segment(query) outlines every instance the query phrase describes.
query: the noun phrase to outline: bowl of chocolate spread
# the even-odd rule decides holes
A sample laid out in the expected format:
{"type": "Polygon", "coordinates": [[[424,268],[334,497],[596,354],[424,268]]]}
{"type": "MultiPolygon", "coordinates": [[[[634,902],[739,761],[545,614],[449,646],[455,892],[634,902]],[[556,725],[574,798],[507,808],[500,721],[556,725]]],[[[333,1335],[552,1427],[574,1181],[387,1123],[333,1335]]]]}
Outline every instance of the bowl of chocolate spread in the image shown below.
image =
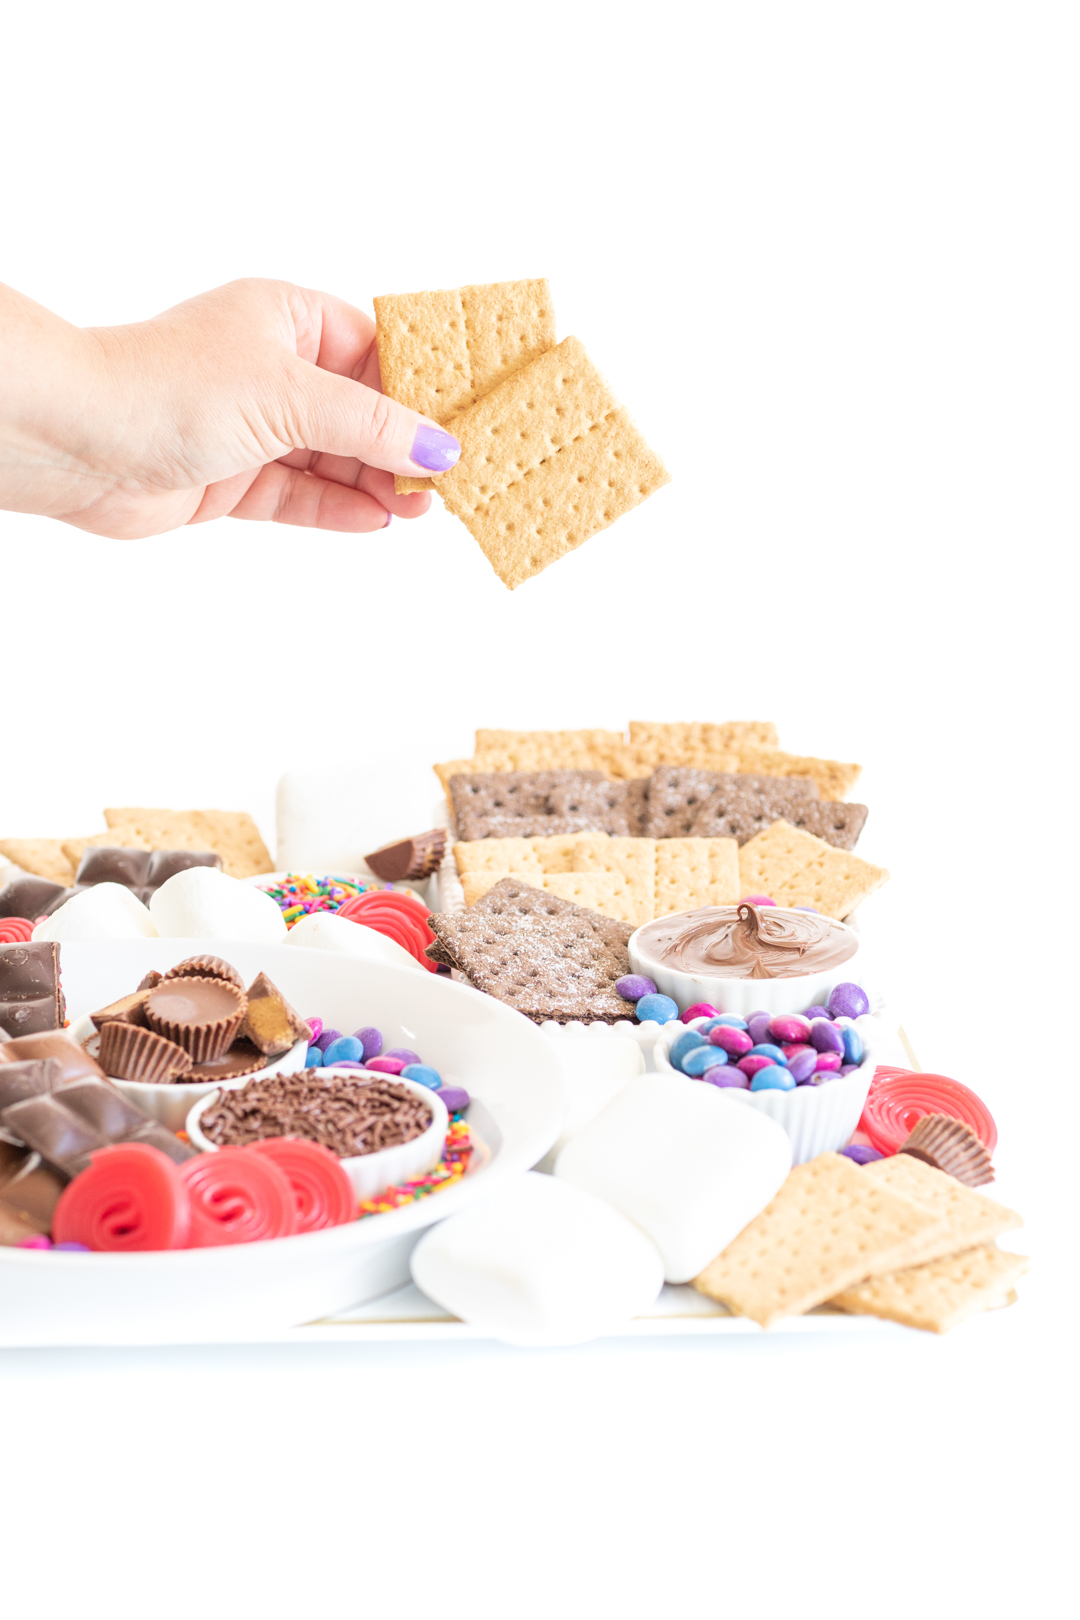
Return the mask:
{"type": "Polygon", "coordinates": [[[837,982],[861,982],[861,937],[848,925],[813,911],[741,903],[733,907],[704,907],[659,918],[636,929],[628,944],[632,972],[652,979],[660,991],[675,1000],[681,1012],[696,1002],[709,1002],[720,1012],[745,1016],[752,1011],[799,1012],[816,1003],[823,1003],[837,982]]]}

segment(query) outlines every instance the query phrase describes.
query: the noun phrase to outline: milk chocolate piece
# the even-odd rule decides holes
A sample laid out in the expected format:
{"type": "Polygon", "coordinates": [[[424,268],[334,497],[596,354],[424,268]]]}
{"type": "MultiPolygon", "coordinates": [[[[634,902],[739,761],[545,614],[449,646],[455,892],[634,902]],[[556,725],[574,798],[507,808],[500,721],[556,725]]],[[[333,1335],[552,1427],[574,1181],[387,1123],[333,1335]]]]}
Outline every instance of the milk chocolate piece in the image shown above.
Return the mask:
{"type": "Polygon", "coordinates": [[[0,1245],[10,1246],[20,1243],[29,1237],[48,1233],[57,1201],[67,1180],[42,1163],[38,1154],[25,1146],[15,1147],[0,1141],[0,1245]]]}
{"type": "Polygon", "coordinates": [[[151,969],[142,977],[136,990],[141,991],[147,989],[151,989],[161,982],[163,976],[157,969],[151,969]]]}
{"type": "Polygon", "coordinates": [[[26,1060],[57,1059],[62,1067],[62,1084],[88,1077],[104,1078],[104,1072],[91,1055],[63,1031],[51,1031],[17,1038],[0,1047],[0,1073],[4,1064],[26,1060]]]}
{"type": "Polygon", "coordinates": [[[19,870],[13,870],[7,881],[0,884],[0,918],[21,917],[33,922],[55,904],[62,903],[70,896],[70,890],[64,886],[19,870]]]}
{"type": "Polygon", "coordinates": [[[0,1025],[10,1036],[17,1037],[60,1028],[64,1021],[65,1009],[59,974],[59,946],[56,942],[28,941],[0,945],[0,1025]]]}
{"type": "Polygon", "coordinates": [[[105,882],[114,882],[133,889],[147,882],[147,870],[152,856],[149,850],[89,845],[84,851],[75,875],[76,886],[90,886],[105,882]]]}
{"type": "Polygon", "coordinates": [[[440,865],[446,850],[447,834],[442,828],[433,830],[384,846],[365,857],[366,864],[376,876],[387,882],[411,880],[420,881],[431,875],[440,865]]]}
{"type": "Polygon", "coordinates": [[[106,1073],[112,1078],[149,1083],[166,1083],[186,1079],[192,1067],[192,1059],[182,1048],[145,1027],[114,1020],[105,1023],[102,1028],[99,1049],[99,1060],[106,1073]]]}
{"type": "Polygon", "coordinates": [[[146,1022],[144,1013],[145,1003],[150,991],[150,987],[138,990],[99,1010],[89,1014],[96,1030],[100,1030],[106,1022],[119,1022],[145,1027],[146,1022]]]}
{"type": "Polygon", "coordinates": [[[0,1110],[27,1097],[43,1094],[56,1089],[63,1083],[63,1066],[55,1059],[39,1059],[0,1064],[0,1110]]]}
{"type": "Polygon", "coordinates": [[[180,872],[196,867],[210,867],[222,869],[222,857],[214,851],[158,850],[152,852],[144,881],[151,890],[155,889],[180,872]]]}
{"type": "Polygon", "coordinates": [[[265,974],[261,972],[247,991],[247,1010],[240,1034],[252,1043],[269,1060],[284,1054],[302,1038],[310,1038],[310,1028],[298,1015],[265,974]]]}
{"type": "Polygon", "coordinates": [[[239,991],[244,991],[244,981],[238,970],[225,960],[213,955],[198,955],[184,960],[172,967],[163,975],[159,975],[158,982],[176,978],[196,977],[221,980],[235,986],[239,991]]]}
{"type": "Polygon", "coordinates": [[[87,1079],[63,1086],[58,1091],[20,1101],[0,1111],[0,1125],[36,1150],[48,1164],[70,1178],[88,1166],[91,1154],[106,1146],[121,1142],[142,1142],[160,1149],[178,1163],[194,1156],[195,1150],[184,1144],[165,1127],[152,1120],[105,1080],[87,1079]]]}

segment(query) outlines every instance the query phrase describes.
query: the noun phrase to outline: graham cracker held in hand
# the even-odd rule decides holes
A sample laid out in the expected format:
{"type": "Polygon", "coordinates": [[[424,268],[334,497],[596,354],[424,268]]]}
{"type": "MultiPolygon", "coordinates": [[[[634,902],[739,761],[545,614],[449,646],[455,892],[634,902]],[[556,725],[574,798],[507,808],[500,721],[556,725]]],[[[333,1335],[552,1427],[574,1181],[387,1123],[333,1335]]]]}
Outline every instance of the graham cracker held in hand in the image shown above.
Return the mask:
{"type": "Polygon", "coordinates": [[[106,808],[104,816],[110,831],[119,832],[144,841],[132,847],[203,851],[209,850],[221,855],[223,871],[229,876],[240,879],[273,871],[273,862],[251,816],[244,812],[213,810],[180,811],[138,808],[106,808]]]}
{"type": "Polygon", "coordinates": [[[842,919],[886,881],[890,873],[851,853],[841,851],[780,819],[744,844],[739,852],[740,880],[742,895],[767,894],[778,905],[788,907],[807,905],[830,917],[842,919]]]}
{"type": "Polygon", "coordinates": [[[667,482],[670,476],[610,392],[576,338],[569,338],[513,375],[453,420],[453,432],[463,447],[459,463],[433,480],[445,506],[467,526],[504,584],[513,589],[595,535],[667,482]]]}
{"type": "MultiPolygon", "coordinates": [[[[523,366],[555,346],[555,316],[547,280],[542,278],[375,298],[376,332],[382,390],[386,395],[443,425],[523,366]]],[[[430,478],[398,478],[397,490],[431,488],[430,478]]]]}
{"type": "Polygon", "coordinates": [[[870,1179],[916,1202],[944,1223],[941,1233],[928,1233],[923,1241],[913,1246],[907,1264],[921,1264],[983,1244],[1024,1224],[1019,1214],[961,1183],[951,1176],[908,1154],[895,1154],[866,1166],[863,1171],[870,1179]]]}
{"type": "Polygon", "coordinates": [[[923,1264],[883,1275],[845,1290],[829,1302],[847,1313],[872,1315],[923,1330],[944,1334],[972,1316],[1008,1304],[1014,1284],[1029,1268],[1029,1258],[999,1250],[994,1244],[988,1244],[923,1264]]]}
{"type": "Polygon", "coordinates": [[[64,840],[56,839],[0,839],[0,853],[22,871],[58,884],[73,885],[75,869],[64,850],[64,840]]]}
{"type": "Polygon", "coordinates": [[[803,1314],[869,1277],[900,1269],[910,1263],[913,1246],[947,1225],[944,1219],[870,1177],[843,1155],[827,1153],[794,1168],[774,1199],[693,1282],[695,1288],[766,1328],[784,1317],[803,1314]]]}

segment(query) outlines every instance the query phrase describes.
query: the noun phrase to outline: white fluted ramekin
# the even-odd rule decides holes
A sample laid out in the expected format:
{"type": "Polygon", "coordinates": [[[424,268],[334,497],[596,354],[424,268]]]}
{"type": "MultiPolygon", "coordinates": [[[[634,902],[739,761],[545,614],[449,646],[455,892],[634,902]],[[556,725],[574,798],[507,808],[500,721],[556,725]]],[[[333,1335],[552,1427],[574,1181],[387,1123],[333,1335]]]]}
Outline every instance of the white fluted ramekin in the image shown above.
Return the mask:
{"type": "Polygon", "coordinates": [[[840,983],[862,984],[862,942],[856,930],[833,919],[822,919],[832,922],[851,936],[855,946],[852,955],[835,968],[822,972],[764,979],[728,978],[718,974],[693,974],[676,969],[650,956],[641,948],[640,941],[644,927],[653,927],[653,922],[634,931],[628,943],[631,972],[652,979],[659,991],[675,1000],[681,1013],[696,1003],[705,1002],[715,1006],[718,1012],[746,1017],[752,1012],[763,1011],[773,1014],[800,1012],[813,1005],[826,1004],[833,988],[840,983]]]}
{"type": "MultiPolygon", "coordinates": [[[[438,1093],[402,1076],[359,1070],[330,1068],[317,1069],[317,1075],[336,1074],[344,1077],[394,1081],[431,1106],[432,1122],[421,1135],[401,1145],[339,1160],[349,1177],[359,1202],[376,1198],[388,1188],[416,1179],[434,1168],[441,1158],[449,1125],[447,1109],[438,1093]]],[[[215,1088],[215,1094],[205,1097],[193,1107],[187,1118],[186,1129],[192,1145],[202,1152],[218,1152],[218,1145],[204,1135],[199,1125],[200,1117],[215,1099],[218,1091],[241,1089],[249,1080],[248,1076],[215,1088]]]]}
{"type": "MultiPolygon", "coordinates": [[[[875,1068],[874,1048],[878,1032],[873,1014],[865,1014],[853,1021],[864,1043],[864,1058],[858,1069],[848,1076],[839,1076],[816,1085],[802,1085],[788,1091],[770,1088],[755,1092],[737,1087],[724,1087],[724,1095],[767,1115],[783,1128],[791,1141],[793,1164],[801,1164],[826,1152],[837,1151],[848,1144],[862,1114],[875,1068]]],[[[672,1065],[667,1054],[672,1043],[687,1027],[679,1022],[665,1027],[652,1053],[657,1072],[683,1076],[672,1065]]]]}

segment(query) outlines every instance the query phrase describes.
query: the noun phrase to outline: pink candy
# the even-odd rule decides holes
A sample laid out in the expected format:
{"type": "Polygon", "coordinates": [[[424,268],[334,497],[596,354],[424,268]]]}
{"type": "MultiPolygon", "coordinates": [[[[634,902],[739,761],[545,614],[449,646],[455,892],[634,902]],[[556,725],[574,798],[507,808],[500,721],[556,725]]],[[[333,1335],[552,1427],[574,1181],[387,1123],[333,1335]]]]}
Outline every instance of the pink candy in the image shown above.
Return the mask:
{"type": "Polygon", "coordinates": [[[388,1057],[375,1057],[366,1061],[364,1067],[377,1072],[395,1075],[400,1075],[407,1065],[404,1060],[388,1057]]]}
{"type": "Polygon", "coordinates": [[[720,1048],[735,1058],[749,1052],[754,1043],[748,1032],[731,1026],[719,1025],[709,1031],[707,1039],[710,1044],[720,1048]]]}
{"type": "Polygon", "coordinates": [[[681,1015],[684,1022],[689,1023],[692,1019],[700,1017],[717,1017],[717,1009],[710,1004],[702,1002],[693,1004],[681,1015]]]}
{"type": "Polygon", "coordinates": [[[782,1014],[771,1018],[768,1027],[769,1038],[776,1042],[807,1042],[810,1032],[810,1022],[799,1014],[782,1014]]]}
{"type": "Polygon", "coordinates": [[[758,906],[775,906],[776,902],[768,896],[756,895],[744,897],[738,904],[748,904],[758,906]]]}
{"type": "Polygon", "coordinates": [[[814,1073],[829,1072],[838,1072],[842,1066],[843,1060],[842,1055],[832,1052],[818,1053],[814,1073]]]}
{"type": "Polygon", "coordinates": [[[773,1061],[770,1057],[760,1054],[748,1054],[738,1060],[736,1066],[745,1074],[752,1078],[759,1070],[773,1066],[773,1061]]]}

